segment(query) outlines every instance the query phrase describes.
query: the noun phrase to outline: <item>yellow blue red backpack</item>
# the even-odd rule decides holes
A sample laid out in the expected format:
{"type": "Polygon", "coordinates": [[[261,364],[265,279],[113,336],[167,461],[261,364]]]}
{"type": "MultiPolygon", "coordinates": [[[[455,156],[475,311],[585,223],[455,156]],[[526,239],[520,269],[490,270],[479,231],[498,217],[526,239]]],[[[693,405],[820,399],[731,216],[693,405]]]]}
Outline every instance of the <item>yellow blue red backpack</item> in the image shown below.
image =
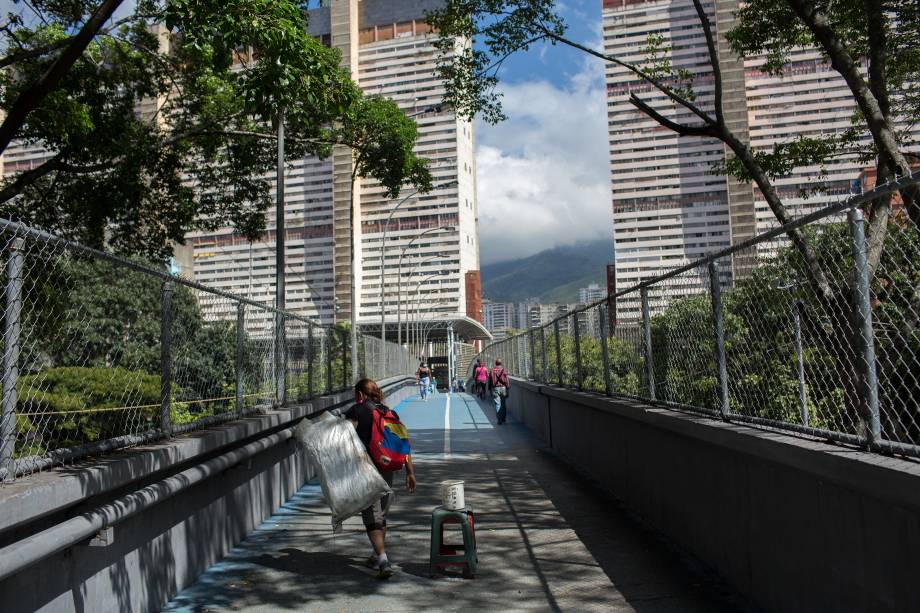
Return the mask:
{"type": "Polygon", "coordinates": [[[380,470],[389,471],[397,471],[403,468],[411,451],[407,428],[400,420],[397,414],[384,404],[375,403],[369,451],[372,461],[380,470]]]}

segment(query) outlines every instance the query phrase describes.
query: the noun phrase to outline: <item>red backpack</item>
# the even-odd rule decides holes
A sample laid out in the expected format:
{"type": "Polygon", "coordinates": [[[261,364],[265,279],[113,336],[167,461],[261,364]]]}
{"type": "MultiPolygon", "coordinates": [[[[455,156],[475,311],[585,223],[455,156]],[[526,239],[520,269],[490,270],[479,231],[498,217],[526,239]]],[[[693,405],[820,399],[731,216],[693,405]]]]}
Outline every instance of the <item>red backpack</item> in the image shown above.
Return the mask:
{"type": "Polygon", "coordinates": [[[373,462],[380,470],[389,471],[397,471],[403,468],[411,451],[407,429],[394,411],[382,404],[376,404],[374,410],[369,453],[373,462]]]}

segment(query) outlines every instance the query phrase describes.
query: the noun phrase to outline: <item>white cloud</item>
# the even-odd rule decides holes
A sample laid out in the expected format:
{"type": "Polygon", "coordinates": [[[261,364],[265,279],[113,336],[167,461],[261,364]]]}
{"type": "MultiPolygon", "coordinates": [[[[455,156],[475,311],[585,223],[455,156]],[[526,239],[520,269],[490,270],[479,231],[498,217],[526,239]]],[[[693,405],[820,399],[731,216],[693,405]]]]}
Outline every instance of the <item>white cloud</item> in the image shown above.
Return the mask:
{"type": "Polygon", "coordinates": [[[477,167],[481,256],[483,264],[526,256],[554,246],[590,239],[612,238],[612,217],[610,201],[606,101],[603,79],[603,64],[598,60],[586,61],[580,71],[570,76],[562,88],[544,80],[502,85],[504,107],[508,120],[496,126],[482,125],[478,127],[477,167]]]}

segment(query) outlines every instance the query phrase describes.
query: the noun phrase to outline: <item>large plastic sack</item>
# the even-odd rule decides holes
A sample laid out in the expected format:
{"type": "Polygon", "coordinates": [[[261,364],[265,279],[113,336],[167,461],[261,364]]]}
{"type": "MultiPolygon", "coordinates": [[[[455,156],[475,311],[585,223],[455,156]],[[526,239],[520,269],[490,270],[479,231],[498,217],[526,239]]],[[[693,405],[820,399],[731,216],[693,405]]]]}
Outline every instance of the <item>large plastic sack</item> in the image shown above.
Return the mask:
{"type": "Polygon", "coordinates": [[[332,513],[332,524],[335,531],[339,530],[344,520],[359,513],[392,491],[373,464],[352,423],[340,415],[328,411],[314,420],[304,419],[295,429],[295,437],[318,472],[323,493],[332,513]]]}

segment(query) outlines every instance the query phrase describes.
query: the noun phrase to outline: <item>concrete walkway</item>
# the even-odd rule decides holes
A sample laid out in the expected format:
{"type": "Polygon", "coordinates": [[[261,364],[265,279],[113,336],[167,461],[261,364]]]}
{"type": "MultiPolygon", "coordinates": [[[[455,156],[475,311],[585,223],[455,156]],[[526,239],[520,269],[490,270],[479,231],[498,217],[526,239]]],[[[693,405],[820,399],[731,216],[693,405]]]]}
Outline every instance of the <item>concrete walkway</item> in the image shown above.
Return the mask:
{"type": "Polygon", "coordinates": [[[175,598],[165,612],[245,611],[635,611],[640,613],[736,611],[735,600],[621,512],[616,506],[546,453],[521,425],[494,426],[493,410],[467,394],[437,395],[425,402],[413,397],[395,407],[410,428],[419,483],[418,491],[412,496],[401,490],[391,511],[387,552],[399,571],[390,581],[381,581],[362,564],[371,551],[359,517],[346,521],[344,534],[332,535],[329,513],[317,484],[309,484],[228,556],[175,598]],[[480,567],[475,579],[428,576],[430,510],[439,504],[438,485],[443,479],[465,479],[466,500],[475,510],[480,567]]]}

